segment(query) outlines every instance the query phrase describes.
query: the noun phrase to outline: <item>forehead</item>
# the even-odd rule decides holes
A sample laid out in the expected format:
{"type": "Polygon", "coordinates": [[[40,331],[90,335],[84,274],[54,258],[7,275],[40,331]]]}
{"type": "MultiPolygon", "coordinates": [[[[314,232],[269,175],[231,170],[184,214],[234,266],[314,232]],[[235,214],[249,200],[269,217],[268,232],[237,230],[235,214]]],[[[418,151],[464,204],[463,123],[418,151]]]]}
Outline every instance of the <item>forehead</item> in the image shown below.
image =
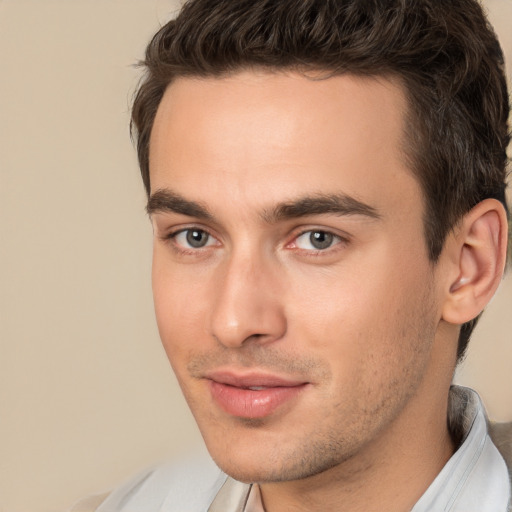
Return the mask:
{"type": "Polygon", "coordinates": [[[219,78],[179,78],[168,87],[157,112],[150,143],[150,175],[152,192],[162,188],[170,188],[191,199],[215,201],[238,200],[246,206],[264,207],[273,201],[280,201],[307,193],[345,193],[379,207],[384,198],[389,202],[404,202],[404,190],[409,189],[417,196],[418,186],[409,171],[401,148],[404,134],[404,118],[407,107],[404,92],[399,84],[383,78],[364,78],[346,75],[317,79],[296,73],[245,71],[227,77],[219,78]]]}

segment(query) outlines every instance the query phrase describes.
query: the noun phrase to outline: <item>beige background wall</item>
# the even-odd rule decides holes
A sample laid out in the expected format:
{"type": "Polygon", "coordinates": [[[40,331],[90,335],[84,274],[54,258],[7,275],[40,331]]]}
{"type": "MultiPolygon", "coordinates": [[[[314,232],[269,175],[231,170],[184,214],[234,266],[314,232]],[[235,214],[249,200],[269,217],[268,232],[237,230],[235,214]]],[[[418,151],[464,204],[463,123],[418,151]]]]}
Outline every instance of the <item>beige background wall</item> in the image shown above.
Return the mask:
{"type": "MultiPolygon", "coordinates": [[[[153,318],[149,278],[151,232],[143,211],[144,196],[128,131],[128,108],[138,73],[130,66],[142,53],[146,42],[158,25],[166,21],[177,3],[163,0],[0,0],[0,512],[46,512],[64,509],[79,496],[110,487],[151,462],[189,450],[199,444],[199,436],[180,395],[160,345],[153,318]]],[[[509,276],[480,326],[459,379],[476,387],[485,398],[493,418],[512,420],[512,281],[509,276]]],[[[512,60],[512,0],[488,1],[509,56],[512,60]]]]}

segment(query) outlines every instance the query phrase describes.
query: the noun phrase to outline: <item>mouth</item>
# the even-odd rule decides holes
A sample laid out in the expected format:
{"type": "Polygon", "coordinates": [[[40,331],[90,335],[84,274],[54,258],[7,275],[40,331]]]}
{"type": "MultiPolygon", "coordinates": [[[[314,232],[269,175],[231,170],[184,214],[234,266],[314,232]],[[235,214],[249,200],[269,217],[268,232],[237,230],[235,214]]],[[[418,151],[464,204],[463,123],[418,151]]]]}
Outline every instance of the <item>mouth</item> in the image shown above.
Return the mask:
{"type": "Polygon", "coordinates": [[[286,405],[293,403],[309,384],[308,382],[293,380],[274,375],[260,373],[240,374],[222,371],[224,372],[212,372],[206,376],[213,401],[225,412],[234,417],[255,419],[269,416],[286,405]]]}

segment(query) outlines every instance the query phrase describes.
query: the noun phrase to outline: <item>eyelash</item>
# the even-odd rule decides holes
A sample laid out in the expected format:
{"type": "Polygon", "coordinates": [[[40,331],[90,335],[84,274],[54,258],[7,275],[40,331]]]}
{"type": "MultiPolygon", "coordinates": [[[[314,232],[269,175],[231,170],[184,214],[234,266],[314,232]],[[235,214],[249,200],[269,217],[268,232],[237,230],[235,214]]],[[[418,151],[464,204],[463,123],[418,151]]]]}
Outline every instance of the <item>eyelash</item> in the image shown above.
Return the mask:
{"type": "MultiPolygon", "coordinates": [[[[348,244],[350,240],[348,236],[342,236],[325,229],[312,228],[305,229],[294,235],[292,241],[284,246],[307,255],[315,257],[327,254],[339,249],[337,246],[348,244]],[[324,249],[303,249],[296,246],[298,239],[309,233],[320,233],[333,237],[333,243],[324,249]]],[[[171,232],[161,237],[164,242],[169,242],[172,246],[173,250],[180,254],[197,256],[205,249],[212,246],[213,244],[195,248],[191,247],[185,247],[177,242],[176,238],[181,234],[193,231],[197,231],[205,234],[209,237],[208,242],[212,239],[219,240],[205,229],[196,226],[184,227],[171,232]]]]}
{"type": "Polygon", "coordinates": [[[303,230],[294,237],[292,242],[287,246],[294,245],[293,249],[303,252],[311,256],[319,256],[330,253],[340,248],[336,246],[345,245],[349,242],[349,238],[347,236],[343,236],[336,234],[331,231],[324,229],[312,228],[314,229],[307,229],[303,230]],[[325,235],[332,237],[331,243],[328,247],[320,249],[303,249],[297,246],[297,241],[305,235],[310,234],[310,238],[313,233],[321,233],[325,235]]]}
{"type": "Polygon", "coordinates": [[[205,229],[195,226],[189,226],[191,227],[181,228],[173,231],[161,237],[161,240],[168,243],[172,246],[173,250],[180,254],[187,255],[192,255],[197,256],[202,251],[200,250],[211,246],[207,245],[198,248],[188,247],[188,248],[183,246],[176,241],[176,238],[181,234],[189,232],[194,231],[200,232],[205,234],[210,238],[217,239],[212,235],[205,229]]]}

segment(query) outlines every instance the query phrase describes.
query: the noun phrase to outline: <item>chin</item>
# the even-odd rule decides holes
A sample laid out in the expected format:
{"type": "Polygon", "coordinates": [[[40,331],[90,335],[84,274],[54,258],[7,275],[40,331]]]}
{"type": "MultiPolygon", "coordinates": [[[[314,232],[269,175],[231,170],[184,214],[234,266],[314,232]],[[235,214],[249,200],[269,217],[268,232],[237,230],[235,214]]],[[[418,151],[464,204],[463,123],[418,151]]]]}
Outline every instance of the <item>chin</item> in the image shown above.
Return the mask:
{"type": "Polygon", "coordinates": [[[262,450],[242,450],[234,448],[237,453],[230,453],[229,449],[221,449],[217,450],[208,448],[213,459],[219,468],[228,475],[238,481],[246,483],[264,483],[293,481],[300,480],[314,476],[329,470],[350,458],[350,456],[344,456],[337,450],[332,450],[333,446],[314,446],[312,442],[309,446],[302,446],[301,449],[292,450],[288,453],[269,452],[262,450]]]}

